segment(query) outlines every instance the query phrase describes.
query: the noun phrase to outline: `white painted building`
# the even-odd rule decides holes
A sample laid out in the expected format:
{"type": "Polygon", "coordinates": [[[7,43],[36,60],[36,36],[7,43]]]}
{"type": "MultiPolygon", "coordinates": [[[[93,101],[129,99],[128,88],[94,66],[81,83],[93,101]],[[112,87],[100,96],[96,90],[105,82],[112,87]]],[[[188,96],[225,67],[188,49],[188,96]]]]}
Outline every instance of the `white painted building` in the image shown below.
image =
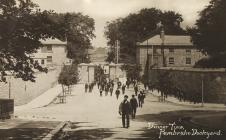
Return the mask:
{"type": "Polygon", "coordinates": [[[71,63],[71,60],[66,57],[67,56],[67,52],[66,45],[67,47],[67,42],[63,42],[57,39],[45,39],[47,40],[42,40],[41,42],[43,45],[44,46],[37,50],[37,53],[30,55],[34,60],[34,61],[38,61],[41,66],[46,67],[63,66],[61,65],[71,63]]]}

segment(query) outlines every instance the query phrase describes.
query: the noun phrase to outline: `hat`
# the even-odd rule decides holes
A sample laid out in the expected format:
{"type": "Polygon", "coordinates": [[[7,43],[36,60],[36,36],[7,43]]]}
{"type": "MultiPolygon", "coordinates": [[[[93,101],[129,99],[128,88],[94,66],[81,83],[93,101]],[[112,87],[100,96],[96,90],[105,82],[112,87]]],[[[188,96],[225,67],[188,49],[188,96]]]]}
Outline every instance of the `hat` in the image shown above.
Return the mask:
{"type": "Polygon", "coordinates": [[[125,94],[124,98],[128,98],[127,94],[126,96],[125,94]]]}

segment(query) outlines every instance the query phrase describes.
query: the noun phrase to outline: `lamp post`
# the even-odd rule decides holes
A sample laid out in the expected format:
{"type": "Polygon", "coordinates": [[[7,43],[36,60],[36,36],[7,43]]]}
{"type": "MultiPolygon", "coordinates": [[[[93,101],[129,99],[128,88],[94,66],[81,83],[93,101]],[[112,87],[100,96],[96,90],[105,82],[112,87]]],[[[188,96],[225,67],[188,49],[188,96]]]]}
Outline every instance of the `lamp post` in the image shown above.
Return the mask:
{"type": "Polygon", "coordinates": [[[11,99],[11,74],[9,77],[9,99],[11,99]]]}
{"type": "Polygon", "coordinates": [[[87,67],[88,69],[88,84],[89,82],[89,66],[87,67]]]}
{"type": "Polygon", "coordinates": [[[201,93],[202,103],[201,105],[203,108],[204,104],[204,74],[202,72],[201,77],[201,93]]]}
{"type": "MultiPolygon", "coordinates": [[[[147,79],[146,84],[149,84],[149,63],[148,50],[148,37],[147,39],[146,43],[147,41],[146,50],[146,65],[147,75],[147,79]]],[[[144,27],[144,34],[146,31],[146,27],[144,27]]]]}
{"type": "Polygon", "coordinates": [[[147,40],[147,83],[149,86],[149,61],[148,48],[148,38],[147,40]]]}
{"type": "Polygon", "coordinates": [[[161,50],[163,62],[163,67],[167,66],[166,65],[165,59],[164,48],[165,34],[163,25],[162,24],[161,34],[160,32],[160,37],[162,41],[161,46],[161,50]]]}

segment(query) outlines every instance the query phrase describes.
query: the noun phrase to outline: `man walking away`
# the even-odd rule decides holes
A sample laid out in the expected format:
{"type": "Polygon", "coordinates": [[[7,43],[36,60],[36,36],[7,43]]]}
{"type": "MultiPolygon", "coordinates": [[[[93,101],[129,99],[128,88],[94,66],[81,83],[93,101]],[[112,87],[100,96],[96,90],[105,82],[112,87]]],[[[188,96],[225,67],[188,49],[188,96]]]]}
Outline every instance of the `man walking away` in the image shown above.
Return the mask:
{"type": "Polygon", "coordinates": [[[125,94],[125,89],[126,87],[123,83],[122,88],[122,93],[125,94]]]}
{"type": "Polygon", "coordinates": [[[107,85],[105,87],[105,96],[109,95],[108,94],[109,89],[107,85]]]}
{"type": "Polygon", "coordinates": [[[103,90],[101,88],[99,91],[100,93],[101,98],[102,96],[102,94],[103,90]]]}
{"type": "Polygon", "coordinates": [[[141,101],[143,105],[144,103],[144,98],[146,97],[144,91],[141,93],[141,101]]]}
{"type": "Polygon", "coordinates": [[[85,93],[87,93],[88,88],[88,84],[86,82],[85,87],[85,93]]]}
{"type": "Polygon", "coordinates": [[[142,91],[140,91],[140,93],[138,95],[138,103],[139,107],[143,108],[142,107],[142,91]]]}
{"type": "Polygon", "coordinates": [[[124,97],[124,99],[121,103],[119,107],[119,114],[122,115],[122,122],[123,128],[129,128],[130,124],[129,115],[131,112],[131,106],[128,100],[127,101],[128,97],[126,94],[124,97]],[[126,125],[125,127],[125,123],[126,121],[126,125]]]}
{"type": "Polygon", "coordinates": [[[134,88],[135,94],[137,97],[138,87],[136,84],[134,88]]]}
{"type": "Polygon", "coordinates": [[[92,90],[92,86],[93,85],[89,84],[89,91],[91,94],[92,90]]]}
{"type": "Polygon", "coordinates": [[[117,85],[118,83],[118,88],[121,88],[122,83],[120,82],[122,81],[118,81],[117,85]]]}
{"type": "Polygon", "coordinates": [[[135,119],[137,107],[138,107],[138,103],[136,97],[135,99],[135,95],[132,95],[132,99],[131,97],[130,101],[132,112],[132,119],[135,119]]]}
{"type": "Polygon", "coordinates": [[[110,95],[112,96],[113,91],[113,87],[111,85],[110,90],[110,95]]]}
{"type": "Polygon", "coordinates": [[[120,90],[118,88],[115,92],[117,100],[118,100],[119,94],[120,94],[120,90]]]}
{"type": "Polygon", "coordinates": [[[129,82],[127,78],[126,85],[128,90],[129,88],[130,83],[129,82]]]}

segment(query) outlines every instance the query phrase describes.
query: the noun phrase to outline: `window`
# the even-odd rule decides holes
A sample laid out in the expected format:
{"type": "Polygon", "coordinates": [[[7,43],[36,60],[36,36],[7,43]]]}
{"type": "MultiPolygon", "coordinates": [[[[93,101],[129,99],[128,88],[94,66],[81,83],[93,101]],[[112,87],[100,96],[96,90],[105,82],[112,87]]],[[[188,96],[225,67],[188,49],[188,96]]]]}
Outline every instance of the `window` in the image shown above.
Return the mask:
{"type": "Polygon", "coordinates": [[[174,64],[174,59],[175,58],[171,57],[169,59],[169,64],[174,64]]]}
{"type": "Polygon", "coordinates": [[[43,58],[41,61],[42,66],[43,65],[45,64],[45,60],[43,58]]]}
{"type": "Polygon", "coordinates": [[[154,57],[153,60],[154,58],[153,63],[154,64],[158,64],[158,57],[154,57]]]}
{"type": "Polygon", "coordinates": [[[47,56],[47,62],[50,63],[52,62],[52,56],[47,56]]]}
{"type": "Polygon", "coordinates": [[[44,53],[52,52],[53,50],[52,49],[52,45],[48,45],[46,46],[45,46],[41,48],[41,52],[44,53]]]}
{"type": "Polygon", "coordinates": [[[174,48],[169,48],[169,52],[172,53],[174,53],[174,48]]]}
{"type": "Polygon", "coordinates": [[[191,54],[191,49],[186,49],[186,54],[191,54]]]}
{"type": "Polygon", "coordinates": [[[52,46],[50,45],[47,46],[47,51],[52,51],[52,46]]]}
{"type": "Polygon", "coordinates": [[[44,46],[45,47],[41,47],[41,51],[42,53],[46,53],[47,52],[47,48],[44,46]]]}
{"type": "Polygon", "coordinates": [[[155,48],[153,48],[153,54],[157,54],[157,49],[155,48]]]}
{"type": "Polygon", "coordinates": [[[191,64],[191,58],[186,58],[186,64],[191,64]]]}

